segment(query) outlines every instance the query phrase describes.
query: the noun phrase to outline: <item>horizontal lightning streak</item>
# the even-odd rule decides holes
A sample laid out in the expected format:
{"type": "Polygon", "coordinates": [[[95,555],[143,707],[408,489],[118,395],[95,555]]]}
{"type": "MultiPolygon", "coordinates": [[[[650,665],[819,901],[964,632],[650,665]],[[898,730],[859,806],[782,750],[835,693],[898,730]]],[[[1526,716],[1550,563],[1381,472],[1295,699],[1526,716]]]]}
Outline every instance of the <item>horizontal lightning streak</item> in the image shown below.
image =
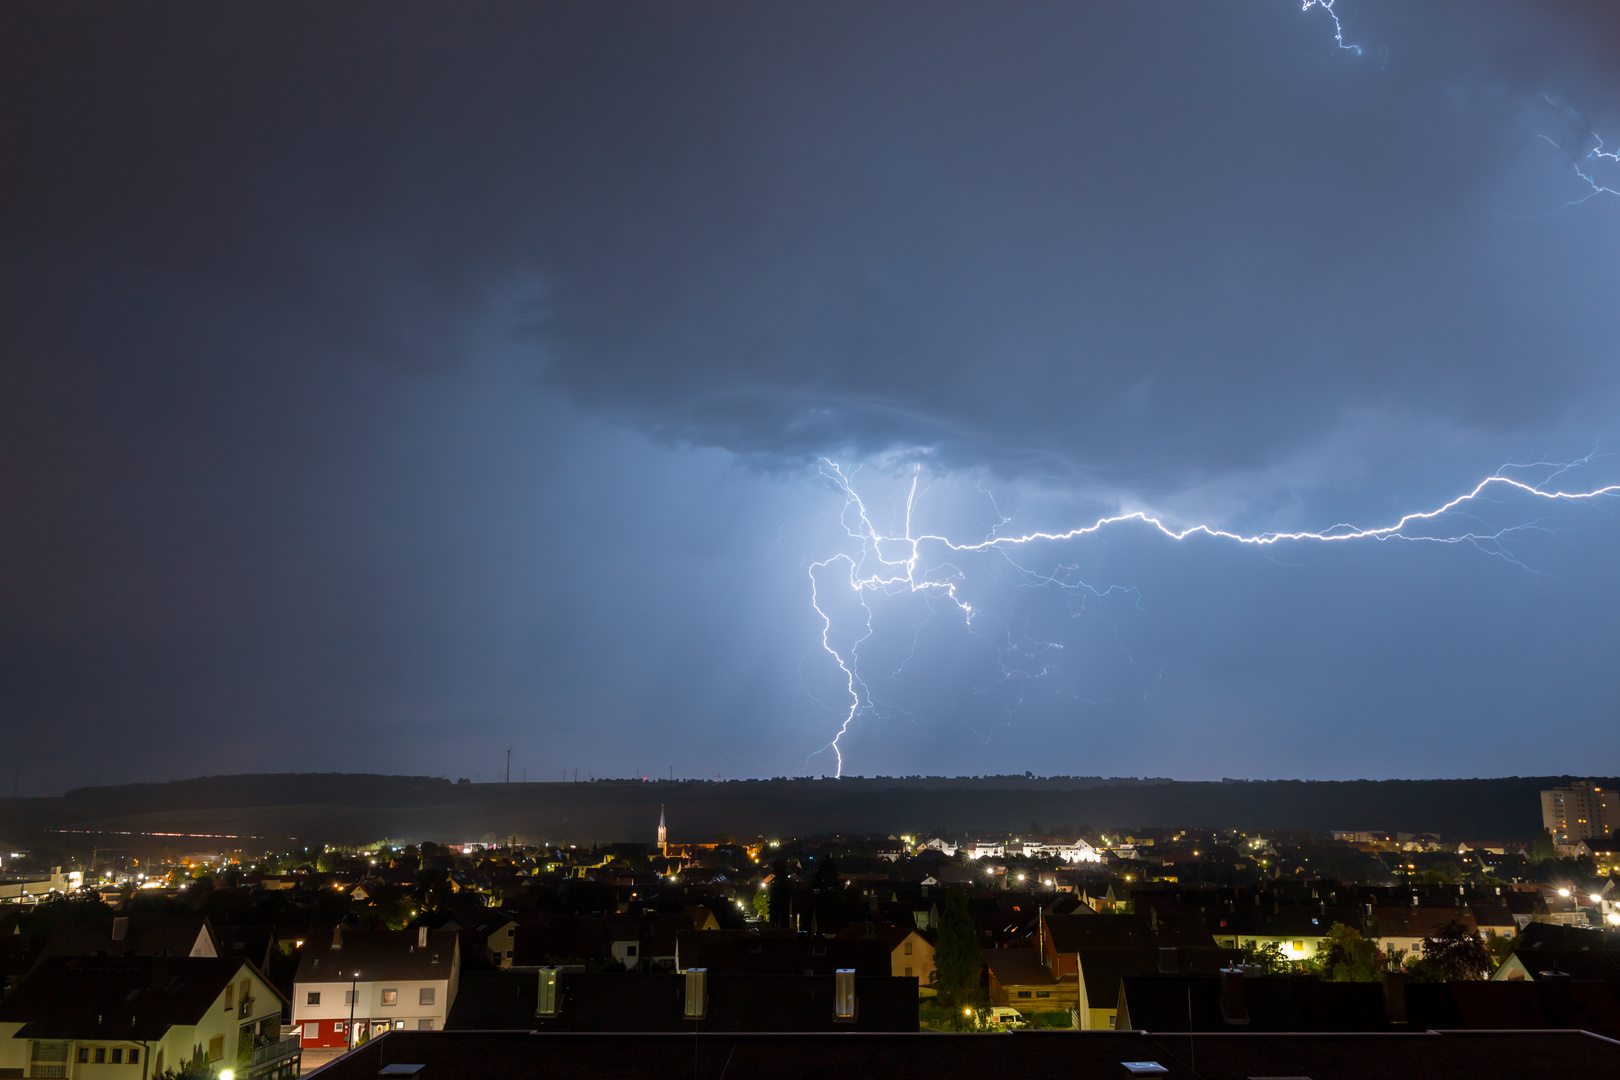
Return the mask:
{"type": "MultiPolygon", "coordinates": [[[[1296,542],[1334,543],[1365,540],[1471,544],[1518,563],[1499,546],[1510,533],[1540,527],[1527,522],[1486,532],[1469,531],[1451,535],[1407,534],[1412,525],[1439,520],[1497,487],[1549,502],[1580,502],[1620,495],[1620,483],[1583,491],[1545,490],[1543,485],[1569,469],[1589,463],[1595,454],[1569,464],[1542,463],[1555,471],[1539,486],[1497,472],[1435,509],[1406,514],[1392,524],[1368,528],[1339,525],[1325,531],[1273,531],[1247,534],[1200,524],[1177,529],[1155,514],[1139,511],[1101,517],[1090,524],[1059,532],[1036,531],[1016,536],[994,536],[978,542],[960,543],[936,534],[913,535],[912,522],[918,496],[918,476],[914,473],[906,498],[904,535],[886,536],[874,526],[864,503],[840,465],[822,458],[818,472],[837,486],[846,499],[839,520],[850,537],[861,542],[860,556],[842,554],[811,564],[812,605],[823,621],[822,646],[844,674],[850,703],[836,736],[819,752],[833,751],[841,777],[843,763],[840,742],[858,715],[873,704],[869,688],[859,673],[859,648],[873,636],[872,612],[864,597],[869,592],[891,595],[922,593],[951,600],[971,626],[976,611],[958,595],[957,584],[965,579],[960,569],[946,561],[920,570],[923,544],[932,543],[959,554],[995,551],[1005,556],[1009,548],[1044,542],[1059,543],[1097,534],[1109,526],[1135,522],[1152,527],[1171,540],[1182,541],[1197,535],[1258,547],[1296,542]],[[832,617],[822,608],[817,573],[837,563],[847,568],[847,580],[865,615],[865,633],[849,647],[847,655],[832,644],[832,617]]],[[[1039,583],[1074,587],[1054,576],[1038,574],[1012,563],[1022,575],[1039,583]]],[[[1080,586],[1101,597],[1121,587],[1099,590],[1084,584],[1080,586]]],[[[1009,521],[998,509],[998,530],[1009,521]]],[[[1531,467],[1511,464],[1504,469],[1531,467]]]]}

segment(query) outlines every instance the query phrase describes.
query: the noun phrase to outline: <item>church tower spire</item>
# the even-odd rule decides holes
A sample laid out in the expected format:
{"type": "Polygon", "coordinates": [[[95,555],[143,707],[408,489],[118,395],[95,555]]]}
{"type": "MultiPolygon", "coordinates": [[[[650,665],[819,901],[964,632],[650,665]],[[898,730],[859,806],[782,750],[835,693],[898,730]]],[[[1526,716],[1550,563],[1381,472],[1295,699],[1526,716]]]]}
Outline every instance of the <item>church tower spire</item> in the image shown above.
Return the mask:
{"type": "Polygon", "coordinates": [[[667,856],[667,832],[665,818],[664,808],[661,804],[660,813],[660,819],[657,832],[657,843],[660,849],[660,855],[667,856]]]}

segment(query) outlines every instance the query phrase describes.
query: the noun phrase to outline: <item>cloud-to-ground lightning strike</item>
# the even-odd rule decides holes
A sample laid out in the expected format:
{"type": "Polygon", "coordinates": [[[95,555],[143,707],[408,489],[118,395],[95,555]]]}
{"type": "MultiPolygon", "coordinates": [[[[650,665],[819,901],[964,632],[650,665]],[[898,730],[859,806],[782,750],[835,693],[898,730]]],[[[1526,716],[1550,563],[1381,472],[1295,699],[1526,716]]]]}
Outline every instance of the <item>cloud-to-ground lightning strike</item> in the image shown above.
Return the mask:
{"type": "MultiPolygon", "coordinates": [[[[1022,545],[1068,542],[1097,534],[1109,527],[1135,522],[1152,528],[1171,540],[1182,541],[1198,535],[1258,547],[1297,543],[1338,543],[1397,540],[1451,544],[1470,543],[1483,551],[1524,566],[1502,543],[1511,534],[1543,528],[1537,521],[1522,522],[1496,529],[1430,534],[1413,528],[1454,515],[1478,520],[1465,506],[1496,491],[1557,503],[1587,502],[1620,496],[1620,483],[1580,491],[1548,490],[1546,486],[1555,477],[1594,460],[1595,453],[1572,463],[1508,464],[1458,496],[1433,509],[1406,514],[1391,524],[1366,528],[1341,524],[1322,531],[1273,531],[1248,534],[1203,524],[1175,528],[1161,516],[1141,510],[1107,516],[1076,528],[1053,532],[1039,531],[963,543],[935,534],[913,535],[913,517],[918,499],[918,475],[914,472],[906,498],[904,534],[897,536],[884,535],[874,524],[866,506],[841,466],[823,458],[819,473],[833,483],[845,498],[840,520],[849,536],[860,542],[859,555],[842,553],[809,565],[812,604],[823,622],[822,645],[844,675],[850,703],[836,735],[821,751],[832,750],[841,776],[843,765],[840,741],[860,713],[876,706],[859,670],[859,647],[873,636],[872,611],[865,600],[868,593],[920,593],[951,601],[970,626],[977,612],[957,591],[964,577],[960,569],[946,559],[924,565],[923,546],[932,544],[946,553],[1006,553],[1022,545]],[[864,633],[844,652],[833,645],[833,619],[822,606],[817,574],[840,563],[865,617],[864,633]],[[1533,484],[1504,474],[1538,465],[1553,470],[1540,484],[1533,484]]],[[[1038,584],[1074,585],[1012,564],[1024,578],[1038,584]]],[[[1103,590],[1082,584],[1081,588],[1099,597],[1124,588],[1116,586],[1103,590]]]]}

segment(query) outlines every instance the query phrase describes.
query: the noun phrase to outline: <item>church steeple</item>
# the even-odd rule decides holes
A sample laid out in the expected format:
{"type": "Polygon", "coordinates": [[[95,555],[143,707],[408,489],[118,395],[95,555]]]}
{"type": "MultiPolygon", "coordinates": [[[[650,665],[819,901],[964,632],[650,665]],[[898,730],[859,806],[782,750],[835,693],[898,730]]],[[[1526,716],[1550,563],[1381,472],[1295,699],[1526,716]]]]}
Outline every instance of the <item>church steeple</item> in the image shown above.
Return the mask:
{"type": "Polygon", "coordinates": [[[657,832],[657,843],[660,848],[660,855],[667,855],[667,832],[665,818],[664,808],[661,804],[660,813],[660,819],[657,832]]]}

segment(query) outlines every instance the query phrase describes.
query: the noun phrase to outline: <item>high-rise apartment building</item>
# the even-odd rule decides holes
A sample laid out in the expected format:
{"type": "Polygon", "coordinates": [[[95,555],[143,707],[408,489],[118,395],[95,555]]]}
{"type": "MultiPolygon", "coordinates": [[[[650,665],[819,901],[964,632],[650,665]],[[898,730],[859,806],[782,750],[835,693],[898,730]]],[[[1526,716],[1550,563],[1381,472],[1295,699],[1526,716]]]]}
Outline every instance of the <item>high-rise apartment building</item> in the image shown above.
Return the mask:
{"type": "Polygon", "coordinates": [[[1541,796],[1544,825],[1556,844],[1574,844],[1584,839],[1606,837],[1620,825],[1620,792],[1595,786],[1592,781],[1576,781],[1569,787],[1542,791],[1541,796]]]}

